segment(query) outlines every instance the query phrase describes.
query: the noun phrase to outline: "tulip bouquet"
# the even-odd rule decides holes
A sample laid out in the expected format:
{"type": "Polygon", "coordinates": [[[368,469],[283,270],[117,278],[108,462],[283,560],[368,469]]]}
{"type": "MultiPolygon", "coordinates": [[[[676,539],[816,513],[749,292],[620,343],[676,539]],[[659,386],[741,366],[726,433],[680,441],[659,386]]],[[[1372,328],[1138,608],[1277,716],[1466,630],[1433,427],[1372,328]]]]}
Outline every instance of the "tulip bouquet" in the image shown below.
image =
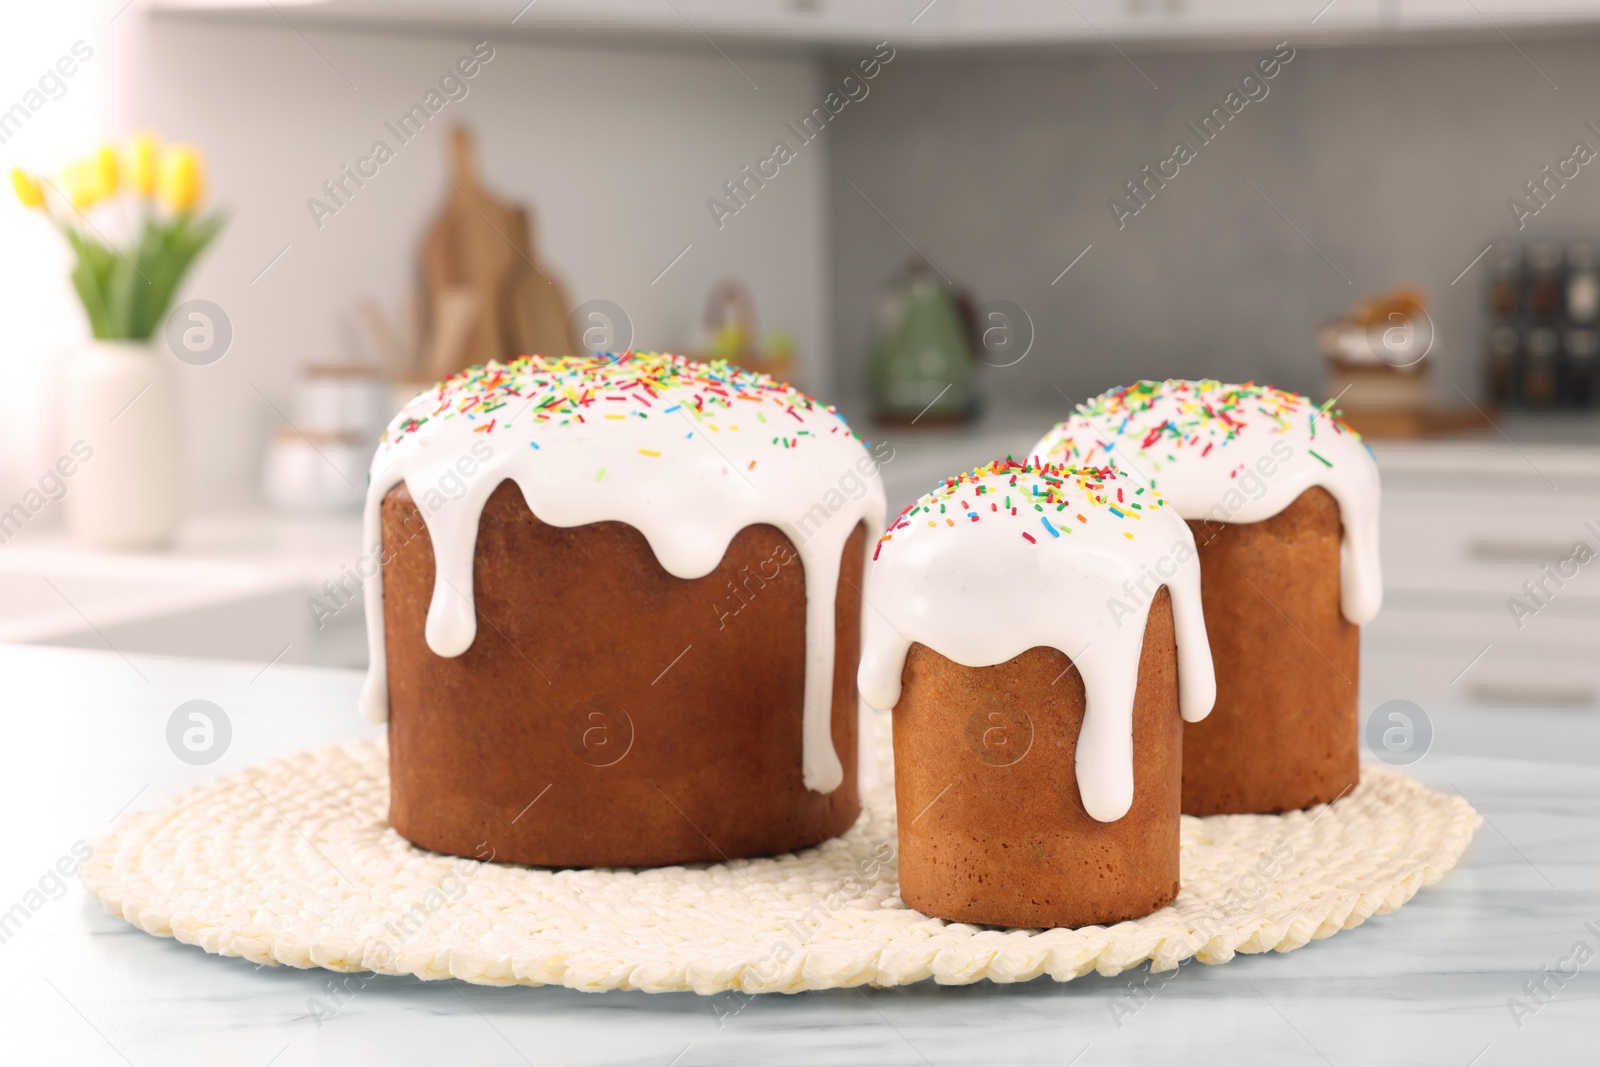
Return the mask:
{"type": "Polygon", "coordinates": [[[96,339],[146,341],[157,331],[187,270],[224,224],[221,211],[202,217],[196,213],[204,192],[204,164],[198,149],[182,144],[162,146],[153,135],[136,135],[121,149],[108,144],[88,158],[70,163],[56,178],[31,176],[19,168],[12,171],[13,185],[22,205],[45,212],[58,227],[76,255],[71,277],[96,339]],[[106,236],[105,228],[128,236],[120,246],[106,236]]]}

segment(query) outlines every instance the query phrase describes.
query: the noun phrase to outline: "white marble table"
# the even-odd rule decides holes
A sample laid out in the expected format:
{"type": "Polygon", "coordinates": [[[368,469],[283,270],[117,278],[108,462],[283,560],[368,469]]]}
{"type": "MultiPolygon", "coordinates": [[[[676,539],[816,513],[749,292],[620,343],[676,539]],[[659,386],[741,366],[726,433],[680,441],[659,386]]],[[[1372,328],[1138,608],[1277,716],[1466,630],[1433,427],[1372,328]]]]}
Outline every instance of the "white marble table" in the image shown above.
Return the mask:
{"type": "Polygon", "coordinates": [[[1579,713],[1433,710],[1435,745],[1411,772],[1432,784],[1464,793],[1488,818],[1460,868],[1397,913],[1290,954],[1240,958],[1224,967],[1187,964],[1174,975],[1090,976],[1071,983],[833,991],[738,1002],[685,995],[583,994],[560,989],[500,989],[375,978],[327,1019],[314,1019],[307,1002],[327,998],[325,972],[264,968],[144,934],[106,915],[72,878],[58,883],[52,869],[80,840],[92,841],[125,810],[217,775],[300,748],[368,732],[350,710],[358,679],[354,672],[104,653],[0,646],[0,841],[0,1062],[163,1065],[441,1064],[820,1064],[1128,1063],[1497,1065],[1590,1060],[1600,1025],[1600,958],[1547,985],[1540,1004],[1523,989],[1583,945],[1600,954],[1600,725],[1579,713]],[[178,704],[199,697],[224,707],[234,730],[228,753],[211,766],[189,766],[167,748],[166,721],[178,704]],[[1538,1008],[1516,1023],[1506,1003],[1515,996],[1538,1008]]]}

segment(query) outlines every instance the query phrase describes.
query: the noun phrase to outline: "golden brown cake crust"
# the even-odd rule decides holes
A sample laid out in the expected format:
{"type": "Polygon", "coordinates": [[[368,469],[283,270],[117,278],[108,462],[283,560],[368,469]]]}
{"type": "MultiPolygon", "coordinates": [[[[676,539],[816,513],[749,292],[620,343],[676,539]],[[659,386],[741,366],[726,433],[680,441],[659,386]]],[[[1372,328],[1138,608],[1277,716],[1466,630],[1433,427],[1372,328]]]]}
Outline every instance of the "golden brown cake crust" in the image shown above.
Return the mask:
{"type": "Polygon", "coordinates": [[[736,536],[715,572],[689,581],[666,574],[638,530],[614,521],[561,529],[533,516],[514,482],[496,488],[483,511],[474,559],[474,594],[479,612],[475,643],[458,658],[437,657],[425,644],[424,625],[434,581],[433,549],[420,513],[402,483],[383,499],[384,609],[390,712],[391,823],[409,841],[436,851],[539,866],[650,866],[779,853],[819,842],[848,830],[858,815],[856,687],[865,529],[858,527],[845,546],[837,598],[832,734],[845,782],[830,795],[811,793],[801,781],[805,595],[800,562],[788,537],[771,525],[748,526],[736,536]]]}
{"type": "Polygon", "coordinates": [[[1074,759],[1086,700],[1083,682],[1064,652],[1038,646],[1002,664],[977,669],[958,664],[920,644],[912,644],[904,669],[901,699],[893,711],[902,900],[926,914],[956,921],[1030,928],[1109,923],[1145,916],[1172,902],[1179,890],[1179,818],[1182,734],[1178,700],[1176,647],[1170,599],[1164,586],[1152,603],[1143,643],[1133,717],[1135,798],[1128,814],[1113,823],[1101,823],[1086,815],[1077,785],[1074,759]]]}
{"type": "Polygon", "coordinates": [[[1185,725],[1183,812],[1196,815],[1282,812],[1334,800],[1359,782],[1358,729],[1359,627],[1344,619],[1340,598],[1340,551],[1342,527],[1337,503],[1326,490],[1314,487],[1302,494],[1286,510],[1262,522],[1226,525],[1191,520],[1201,562],[1202,599],[1217,681],[1217,700],[1207,719],[1185,725]]]}

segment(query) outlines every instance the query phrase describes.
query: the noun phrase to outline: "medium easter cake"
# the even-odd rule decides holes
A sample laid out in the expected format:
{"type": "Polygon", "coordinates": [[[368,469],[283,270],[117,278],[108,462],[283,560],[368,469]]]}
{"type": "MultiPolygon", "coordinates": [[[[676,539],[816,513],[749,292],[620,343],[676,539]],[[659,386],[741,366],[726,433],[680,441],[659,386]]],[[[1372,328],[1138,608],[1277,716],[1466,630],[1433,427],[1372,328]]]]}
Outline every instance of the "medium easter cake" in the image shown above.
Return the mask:
{"type": "Polygon", "coordinates": [[[1379,476],[1370,451],[1336,414],[1302,396],[1267,386],[1172,380],[1139,382],[1088,401],[1037,443],[1033,454],[1058,463],[1115,465],[1124,477],[1159,490],[1192,528],[1199,553],[1203,602],[1217,681],[1216,707],[1207,720],[1186,726],[1184,746],[1184,812],[1197,815],[1287,811],[1337,799],[1359,781],[1358,700],[1360,627],[1375,617],[1383,599],[1378,547],[1379,476]]]}

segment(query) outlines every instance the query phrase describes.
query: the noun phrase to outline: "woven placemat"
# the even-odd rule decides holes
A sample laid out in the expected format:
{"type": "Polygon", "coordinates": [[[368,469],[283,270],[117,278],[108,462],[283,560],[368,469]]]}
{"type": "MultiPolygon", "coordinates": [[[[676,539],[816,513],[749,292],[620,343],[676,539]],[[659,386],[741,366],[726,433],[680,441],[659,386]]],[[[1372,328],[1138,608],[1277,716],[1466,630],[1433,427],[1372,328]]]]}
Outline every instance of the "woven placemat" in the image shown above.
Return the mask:
{"type": "Polygon", "coordinates": [[[213,781],[124,818],[79,869],[83,883],[109,912],[148,932],[253,962],[492,984],[561,985],[583,990],[790,992],[867,984],[1018,982],[1045,975],[1063,982],[1093,971],[1110,976],[1149,960],[1155,970],[1170,970],[1189,957],[1221,964],[1240,952],[1288,951],[1398,908],[1456,864],[1482,819],[1463,799],[1431,790],[1392,770],[1367,764],[1359,787],[1335,804],[1285,815],[1182,818],[1182,892],[1173,905],[1141,920],[1104,927],[1026,931],[947,923],[907,909],[897,894],[895,813],[886,739],[879,746],[883,768],[861,819],[846,836],[794,855],[690,867],[548,871],[441,856],[414,848],[387,825],[387,755],[382,741],[361,741],[305,752],[213,781]]]}

